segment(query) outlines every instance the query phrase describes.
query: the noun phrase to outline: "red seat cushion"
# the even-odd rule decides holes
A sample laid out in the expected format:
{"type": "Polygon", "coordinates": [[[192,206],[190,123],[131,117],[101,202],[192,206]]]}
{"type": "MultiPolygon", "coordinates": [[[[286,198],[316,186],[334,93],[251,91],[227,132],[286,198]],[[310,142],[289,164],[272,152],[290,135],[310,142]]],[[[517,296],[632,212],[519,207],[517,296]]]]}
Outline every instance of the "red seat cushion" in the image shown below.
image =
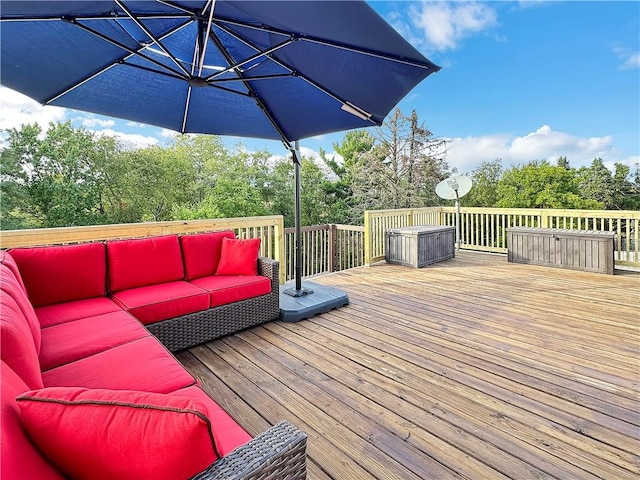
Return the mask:
{"type": "Polygon", "coordinates": [[[159,342],[155,337],[149,336],[123,344],[102,352],[47,371],[42,374],[43,382],[45,387],[60,386],[79,386],[89,388],[95,388],[137,390],[160,393],[171,392],[195,384],[195,380],[159,342]]]}
{"type": "Polygon", "coordinates": [[[105,249],[103,243],[86,243],[88,244],[11,249],[10,253],[19,268],[23,280],[31,303],[36,307],[75,300],[102,296],[106,295],[106,264],[105,249]]]}
{"type": "Polygon", "coordinates": [[[30,388],[42,388],[43,382],[35,343],[28,323],[19,306],[11,296],[2,293],[0,297],[0,357],[30,388]]]}
{"type": "Polygon", "coordinates": [[[223,238],[222,243],[220,261],[215,275],[258,275],[257,264],[261,242],[260,238],[248,239],[237,239],[223,238]]]}
{"type": "Polygon", "coordinates": [[[207,292],[187,282],[177,281],[157,285],[153,285],[117,292],[113,296],[114,301],[144,324],[148,324],[204,310],[209,309],[209,296],[207,292]]]}
{"type": "Polygon", "coordinates": [[[234,231],[224,231],[186,235],[181,236],[180,240],[186,275],[184,279],[189,280],[211,275],[214,275],[219,264],[223,238],[235,238],[234,231]]]}
{"type": "Polygon", "coordinates": [[[214,307],[239,301],[267,294],[271,292],[271,282],[269,278],[261,276],[216,276],[218,275],[194,279],[191,283],[209,292],[210,292],[210,301],[211,307],[214,307]]]}
{"type": "Polygon", "coordinates": [[[169,394],[172,395],[187,396],[196,400],[206,407],[206,412],[207,416],[211,421],[211,425],[216,446],[220,456],[224,456],[228,454],[233,450],[251,440],[251,436],[226,412],[202,390],[196,386],[192,386],[169,394]]]}
{"type": "Polygon", "coordinates": [[[202,403],[191,397],[124,390],[91,390],[74,387],[60,387],[27,392],[17,398],[21,421],[29,436],[43,453],[66,474],[73,478],[148,479],[152,478],[187,479],[202,471],[218,458],[209,419],[202,403]]]}
{"type": "Polygon", "coordinates": [[[40,366],[43,371],[60,366],[146,336],[151,335],[141,324],[125,311],[120,311],[85,318],[49,327],[42,330],[43,343],[40,355],[40,366]]]}
{"type": "Polygon", "coordinates": [[[30,441],[21,425],[16,397],[26,391],[30,390],[29,386],[4,362],[0,362],[0,455],[1,475],[3,480],[21,480],[30,479],[47,480],[51,479],[60,480],[64,478],[47,460],[30,441]]]}
{"type": "Polygon", "coordinates": [[[74,301],[36,308],[35,311],[41,326],[43,328],[96,315],[100,315],[108,313],[122,311],[122,308],[112,300],[106,297],[98,297],[94,298],[74,301]]]}
{"type": "Polygon", "coordinates": [[[107,241],[107,254],[109,269],[109,288],[111,292],[115,292],[138,287],[180,280],[184,279],[184,271],[179,241],[177,235],[164,236],[123,240],[107,241]]]}

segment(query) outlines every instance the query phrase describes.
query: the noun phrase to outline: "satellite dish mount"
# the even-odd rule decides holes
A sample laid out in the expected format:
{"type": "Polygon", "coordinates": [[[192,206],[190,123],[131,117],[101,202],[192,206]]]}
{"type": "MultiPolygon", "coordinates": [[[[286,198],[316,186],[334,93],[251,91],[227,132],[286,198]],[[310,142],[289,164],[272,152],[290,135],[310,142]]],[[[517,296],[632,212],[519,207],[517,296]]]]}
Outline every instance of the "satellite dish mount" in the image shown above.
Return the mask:
{"type": "Polygon", "coordinates": [[[461,243],[460,234],[460,199],[470,191],[473,185],[471,179],[465,176],[453,176],[442,181],[435,187],[436,194],[440,197],[447,200],[455,200],[456,212],[456,242],[455,247],[457,251],[460,247],[461,243]]]}

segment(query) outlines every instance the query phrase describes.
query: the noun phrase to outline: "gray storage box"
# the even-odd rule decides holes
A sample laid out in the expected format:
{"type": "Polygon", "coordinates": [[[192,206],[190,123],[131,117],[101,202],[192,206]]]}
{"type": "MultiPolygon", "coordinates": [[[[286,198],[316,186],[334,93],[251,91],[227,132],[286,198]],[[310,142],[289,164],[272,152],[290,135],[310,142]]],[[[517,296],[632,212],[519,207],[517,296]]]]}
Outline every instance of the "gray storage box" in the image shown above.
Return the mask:
{"type": "Polygon", "coordinates": [[[513,227],[507,229],[508,261],[513,262],[566,268],[610,274],[614,272],[614,247],[615,233],[598,231],[543,228],[513,227]]]}
{"type": "Polygon", "coordinates": [[[388,230],[385,234],[385,258],[388,263],[394,263],[418,268],[454,257],[455,253],[454,245],[455,241],[455,227],[445,226],[415,226],[388,230]]]}

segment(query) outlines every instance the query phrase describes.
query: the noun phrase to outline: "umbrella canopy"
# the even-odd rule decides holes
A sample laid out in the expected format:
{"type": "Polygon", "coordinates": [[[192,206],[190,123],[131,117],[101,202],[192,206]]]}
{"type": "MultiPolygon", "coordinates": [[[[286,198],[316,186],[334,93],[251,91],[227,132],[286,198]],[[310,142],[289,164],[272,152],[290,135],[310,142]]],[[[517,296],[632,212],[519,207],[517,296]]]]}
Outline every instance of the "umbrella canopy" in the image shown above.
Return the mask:
{"type": "Polygon", "coordinates": [[[363,1],[289,1],[3,1],[0,16],[0,83],[45,104],[72,108],[163,127],[174,131],[251,137],[283,140],[287,145],[296,140],[320,134],[381,124],[391,108],[419,82],[439,68],[418,52],[363,1]]]}
{"type": "Polygon", "coordinates": [[[3,1],[0,13],[0,83],[45,104],[77,109],[130,120],[178,131],[282,140],[292,154],[295,168],[296,286],[285,291],[297,297],[310,293],[302,287],[300,231],[300,157],[297,140],[316,135],[381,124],[388,113],[415,85],[439,68],[416,50],[363,1],[173,1],[169,0],[141,1],[3,1]]]}

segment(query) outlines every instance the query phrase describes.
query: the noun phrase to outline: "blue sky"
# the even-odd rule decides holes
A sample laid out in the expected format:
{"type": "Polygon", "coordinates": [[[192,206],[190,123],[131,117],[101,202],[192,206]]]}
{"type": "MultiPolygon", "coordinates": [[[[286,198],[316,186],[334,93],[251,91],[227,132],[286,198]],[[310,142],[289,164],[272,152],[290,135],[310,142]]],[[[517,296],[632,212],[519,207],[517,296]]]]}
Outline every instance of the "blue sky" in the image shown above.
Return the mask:
{"type": "MultiPolygon", "coordinates": [[[[408,115],[415,108],[420,120],[437,136],[451,140],[447,157],[449,166],[465,174],[484,161],[502,158],[505,167],[543,158],[554,162],[561,155],[567,156],[572,166],[589,165],[595,156],[603,158],[608,166],[620,161],[634,168],[640,161],[640,1],[577,2],[573,1],[467,2],[373,1],[370,5],[428,58],[442,67],[441,71],[427,78],[399,103],[399,108],[408,115]]],[[[53,107],[44,108],[3,86],[0,90],[0,128],[14,127],[24,123],[71,119],[76,126],[119,136],[132,145],[165,144],[173,133],[156,128],[53,107]]],[[[304,154],[314,155],[320,148],[332,153],[333,143],[340,142],[344,133],[306,139],[302,144],[304,154]]],[[[266,149],[275,155],[286,155],[281,142],[226,138],[231,147],[239,141],[251,150],[266,149]]]]}

